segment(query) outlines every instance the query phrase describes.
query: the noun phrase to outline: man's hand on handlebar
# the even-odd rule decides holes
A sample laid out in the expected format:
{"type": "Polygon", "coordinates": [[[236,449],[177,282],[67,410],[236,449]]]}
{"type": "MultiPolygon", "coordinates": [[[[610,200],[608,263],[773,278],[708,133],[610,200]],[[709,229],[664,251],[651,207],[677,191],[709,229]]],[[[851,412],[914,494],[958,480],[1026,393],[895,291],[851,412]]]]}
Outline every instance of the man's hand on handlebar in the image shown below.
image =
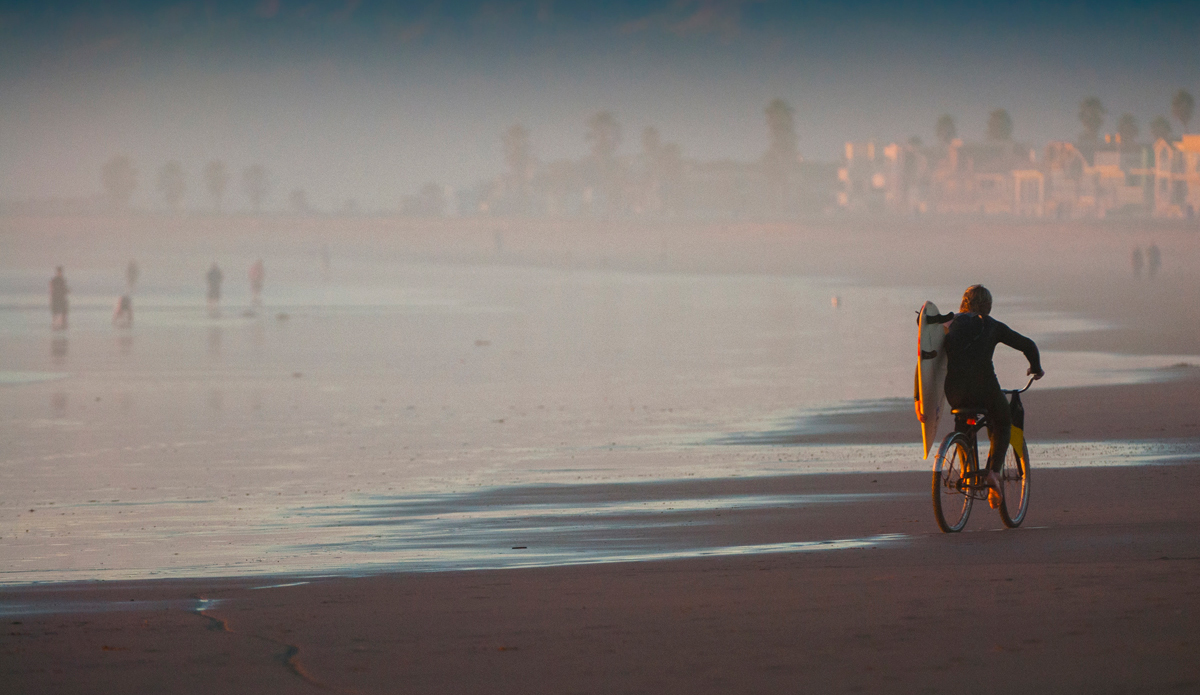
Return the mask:
{"type": "Polygon", "coordinates": [[[1031,367],[1027,371],[1027,375],[1031,375],[1034,380],[1039,380],[1044,376],[1045,372],[1042,370],[1036,370],[1031,367]]]}

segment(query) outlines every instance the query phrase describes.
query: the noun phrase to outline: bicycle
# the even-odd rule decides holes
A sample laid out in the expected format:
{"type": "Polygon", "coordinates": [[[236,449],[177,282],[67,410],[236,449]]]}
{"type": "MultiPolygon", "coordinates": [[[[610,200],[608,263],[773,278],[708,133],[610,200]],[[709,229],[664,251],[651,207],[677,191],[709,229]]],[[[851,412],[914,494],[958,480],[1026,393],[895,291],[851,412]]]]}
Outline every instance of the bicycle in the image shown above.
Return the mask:
{"type": "MultiPolygon", "coordinates": [[[[979,409],[952,409],[956,428],[943,439],[933,466],[932,494],[935,519],[943,533],[959,532],[967,523],[974,501],[987,499],[986,467],[980,471],[977,433],[988,424],[985,412],[979,409]]],[[[1028,390],[1036,378],[1032,377],[1024,388],[1002,391],[1011,395],[1010,404],[1012,423],[1010,446],[1006,453],[1001,475],[1003,498],[999,510],[1002,521],[1007,528],[1016,528],[1022,523],[1028,510],[1030,491],[1030,459],[1024,435],[1024,411],[1019,394],[1028,390]]]]}

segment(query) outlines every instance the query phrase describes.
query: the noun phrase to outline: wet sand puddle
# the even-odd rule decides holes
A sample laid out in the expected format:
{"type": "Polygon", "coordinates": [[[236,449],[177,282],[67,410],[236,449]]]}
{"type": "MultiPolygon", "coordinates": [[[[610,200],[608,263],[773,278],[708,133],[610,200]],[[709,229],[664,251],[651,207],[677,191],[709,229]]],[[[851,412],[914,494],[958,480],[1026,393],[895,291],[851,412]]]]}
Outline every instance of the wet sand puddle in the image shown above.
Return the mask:
{"type": "Polygon", "coordinates": [[[910,496],[902,493],[713,495],[702,498],[670,497],[652,494],[669,484],[625,484],[620,500],[612,500],[613,486],[543,486],[492,490],[464,495],[439,495],[410,498],[372,498],[350,505],[301,510],[300,515],[313,524],[315,537],[333,530],[338,536],[331,544],[312,543],[293,549],[311,558],[336,556],[347,572],[366,569],[416,571],[507,568],[674,559],[705,556],[846,549],[899,540],[895,533],[860,539],[829,539],[767,543],[740,543],[735,540],[743,516],[776,516],[803,506],[860,503],[910,496]],[[713,545],[714,539],[729,538],[728,545],[713,545]]]}
{"type": "Polygon", "coordinates": [[[24,602],[8,602],[0,601],[0,618],[16,616],[47,615],[72,615],[92,613],[163,611],[178,610],[200,612],[218,607],[224,601],[220,599],[121,600],[103,601],[90,601],[64,600],[57,596],[53,599],[34,603],[24,602]]]}

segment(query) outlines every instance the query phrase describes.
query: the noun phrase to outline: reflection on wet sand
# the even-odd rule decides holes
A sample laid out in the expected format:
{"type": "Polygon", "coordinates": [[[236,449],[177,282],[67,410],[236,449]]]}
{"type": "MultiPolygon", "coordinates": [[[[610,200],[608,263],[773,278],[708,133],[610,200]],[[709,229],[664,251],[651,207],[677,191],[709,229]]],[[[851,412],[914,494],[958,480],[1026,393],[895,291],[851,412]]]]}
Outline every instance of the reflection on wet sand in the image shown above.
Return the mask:
{"type": "Polygon", "coordinates": [[[132,333],[126,332],[122,332],[117,337],[117,342],[119,353],[124,356],[127,356],[131,354],[134,341],[132,333]]]}
{"type": "Polygon", "coordinates": [[[54,417],[61,418],[66,416],[68,402],[67,393],[59,391],[51,394],[51,409],[54,417]]]}
{"type": "Polygon", "coordinates": [[[219,359],[221,355],[222,341],[222,328],[218,326],[212,326],[208,328],[207,338],[208,354],[210,358],[219,359]]]}
{"type": "Polygon", "coordinates": [[[65,362],[68,355],[68,349],[69,345],[67,336],[62,335],[55,335],[51,341],[51,354],[54,364],[60,365],[65,362]]]}
{"type": "Polygon", "coordinates": [[[254,321],[250,327],[251,342],[255,350],[255,354],[262,354],[265,343],[265,328],[262,321],[254,321]]]}

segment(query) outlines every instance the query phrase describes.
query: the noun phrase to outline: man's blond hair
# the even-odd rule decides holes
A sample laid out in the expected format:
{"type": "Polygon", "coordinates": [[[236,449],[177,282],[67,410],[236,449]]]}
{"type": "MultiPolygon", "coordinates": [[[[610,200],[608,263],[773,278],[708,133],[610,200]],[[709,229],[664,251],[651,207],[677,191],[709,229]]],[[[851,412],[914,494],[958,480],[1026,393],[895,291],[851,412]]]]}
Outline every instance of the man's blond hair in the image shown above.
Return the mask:
{"type": "Polygon", "coordinates": [[[989,315],[992,307],[992,296],[990,292],[986,287],[977,284],[968,287],[963,296],[960,307],[960,312],[973,312],[984,316],[989,315]]]}

